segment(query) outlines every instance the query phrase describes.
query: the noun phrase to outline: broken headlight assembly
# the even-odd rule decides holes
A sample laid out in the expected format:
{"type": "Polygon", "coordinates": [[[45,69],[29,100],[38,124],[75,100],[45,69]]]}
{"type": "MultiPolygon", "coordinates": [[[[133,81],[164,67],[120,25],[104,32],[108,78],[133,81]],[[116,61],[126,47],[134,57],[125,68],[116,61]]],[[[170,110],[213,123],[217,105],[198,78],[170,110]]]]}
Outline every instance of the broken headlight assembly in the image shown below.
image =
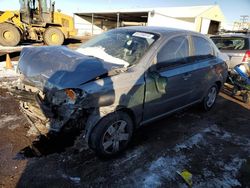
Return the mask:
{"type": "Polygon", "coordinates": [[[65,104],[75,104],[77,100],[85,98],[86,94],[87,93],[79,89],[62,89],[64,90],[59,90],[54,92],[51,97],[47,96],[52,100],[48,100],[54,105],[58,105],[57,106],[65,104]]]}

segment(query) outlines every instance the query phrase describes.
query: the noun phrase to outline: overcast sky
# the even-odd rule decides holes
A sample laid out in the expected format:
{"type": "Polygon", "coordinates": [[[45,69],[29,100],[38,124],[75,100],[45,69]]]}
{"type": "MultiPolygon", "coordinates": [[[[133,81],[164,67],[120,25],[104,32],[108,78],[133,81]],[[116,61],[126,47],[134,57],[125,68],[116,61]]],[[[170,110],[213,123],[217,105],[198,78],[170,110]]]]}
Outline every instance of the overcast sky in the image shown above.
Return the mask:
{"type": "MultiPolygon", "coordinates": [[[[82,0],[56,0],[56,9],[61,9],[65,13],[71,14],[75,12],[101,10],[131,8],[137,8],[160,7],[186,6],[205,5],[209,5],[218,4],[222,10],[228,22],[239,21],[240,19],[240,15],[250,15],[250,0],[90,0],[86,1],[82,0]]],[[[9,9],[13,10],[15,9],[19,9],[19,0],[0,0],[0,10],[5,10],[9,9]]],[[[249,20],[250,22],[250,17],[249,20]]]]}

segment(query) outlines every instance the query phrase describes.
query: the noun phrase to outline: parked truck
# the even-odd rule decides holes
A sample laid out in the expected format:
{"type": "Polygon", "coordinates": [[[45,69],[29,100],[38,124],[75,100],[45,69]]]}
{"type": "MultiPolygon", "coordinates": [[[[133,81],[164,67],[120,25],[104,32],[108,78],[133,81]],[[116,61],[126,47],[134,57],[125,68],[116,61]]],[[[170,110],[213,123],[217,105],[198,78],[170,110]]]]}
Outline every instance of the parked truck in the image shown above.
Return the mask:
{"type": "Polygon", "coordinates": [[[50,1],[46,0],[19,0],[20,4],[20,11],[5,11],[0,14],[0,44],[4,46],[14,46],[18,45],[22,41],[28,40],[43,41],[47,45],[59,45],[63,44],[64,40],[68,38],[72,37],[76,35],[76,31],[74,27],[74,22],[72,17],[61,13],[55,10],[55,2],[50,1]]]}

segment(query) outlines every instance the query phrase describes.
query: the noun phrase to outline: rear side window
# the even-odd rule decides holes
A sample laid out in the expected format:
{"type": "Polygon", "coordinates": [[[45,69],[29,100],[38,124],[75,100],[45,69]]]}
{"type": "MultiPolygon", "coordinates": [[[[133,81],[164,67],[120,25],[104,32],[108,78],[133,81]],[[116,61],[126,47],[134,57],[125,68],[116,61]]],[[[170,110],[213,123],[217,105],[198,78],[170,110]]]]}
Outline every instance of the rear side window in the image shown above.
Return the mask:
{"type": "Polygon", "coordinates": [[[157,57],[158,63],[163,63],[179,61],[185,61],[186,57],[190,56],[189,55],[189,50],[188,39],[184,36],[179,36],[181,37],[176,37],[172,39],[170,39],[160,51],[157,57]]]}
{"type": "Polygon", "coordinates": [[[193,36],[192,37],[193,44],[194,50],[194,56],[206,57],[214,55],[213,54],[213,49],[211,45],[208,41],[201,37],[193,36]]]}
{"type": "Polygon", "coordinates": [[[247,50],[249,47],[248,40],[246,38],[238,37],[221,37],[215,38],[217,37],[213,37],[211,38],[215,44],[218,48],[218,49],[223,50],[247,50]]]}

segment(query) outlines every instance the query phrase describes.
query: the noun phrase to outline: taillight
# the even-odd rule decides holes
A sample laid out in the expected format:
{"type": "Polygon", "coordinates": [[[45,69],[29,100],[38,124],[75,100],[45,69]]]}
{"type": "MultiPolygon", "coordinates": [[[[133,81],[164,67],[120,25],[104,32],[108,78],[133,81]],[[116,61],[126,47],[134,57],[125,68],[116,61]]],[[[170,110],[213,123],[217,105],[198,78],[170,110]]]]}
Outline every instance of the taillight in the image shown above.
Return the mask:
{"type": "Polygon", "coordinates": [[[246,51],[246,52],[242,60],[242,62],[246,62],[250,61],[250,50],[246,51]]]}

